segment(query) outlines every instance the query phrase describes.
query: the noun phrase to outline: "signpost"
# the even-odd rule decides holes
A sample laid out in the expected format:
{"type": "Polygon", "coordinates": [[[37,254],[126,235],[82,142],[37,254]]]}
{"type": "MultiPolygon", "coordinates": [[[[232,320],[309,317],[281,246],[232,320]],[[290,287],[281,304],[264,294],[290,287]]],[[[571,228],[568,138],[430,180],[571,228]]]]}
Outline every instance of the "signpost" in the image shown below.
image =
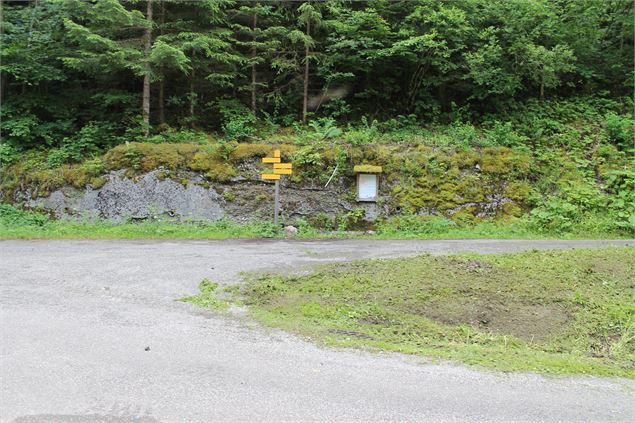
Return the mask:
{"type": "Polygon", "coordinates": [[[288,175],[292,174],[292,163],[281,163],[280,150],[276,149],[273,154],[273,157],[266,157],[262,159],[262,163],[269,164],[273,164],[273,173],[263,173],[261,176],[263,180],[271,180],[275,181],[274,215],[274,224],[278,226],[279,206],[279,201],[280,181],[281,175],[288,175]]]}

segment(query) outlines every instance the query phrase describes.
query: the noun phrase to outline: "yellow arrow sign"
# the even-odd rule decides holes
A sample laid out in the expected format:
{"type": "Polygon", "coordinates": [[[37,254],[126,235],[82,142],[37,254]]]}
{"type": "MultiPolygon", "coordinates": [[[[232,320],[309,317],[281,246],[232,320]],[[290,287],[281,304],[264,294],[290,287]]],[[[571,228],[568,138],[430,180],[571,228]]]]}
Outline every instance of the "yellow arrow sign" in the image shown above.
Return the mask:
{"type": "Polygon", "coordinates": [[[273,170],[274,174],[279,174],[277,175],[284,174],[288,174],[288,175],[292,174],[292,170],[290,169],[275,169],[273,170]]]}
{"type": "Polygon", "coordinates": [[[292,164],[290,163],[277,163],[273,165],[274,170],[275,169],[292,169],[292,164]]]}
{"type": "Polygon", "coordinates": [[[280,158],[281,156],[280,150],[279,149],[275,149],[277,150],[274,150],[274,158],[280,158]]]}
{"type": "Polygon", "coordinates": [[[281,161],[282,160],[278,157],[279,158],[274,158],[266,157],[262,159],[262,163],[280,163],[281,161]]]}
{"type": "Polygon", "coordinates": [[[261,176],[263,180],[278,180],[282,177],[278,174],[262,174],[261,176]]]}

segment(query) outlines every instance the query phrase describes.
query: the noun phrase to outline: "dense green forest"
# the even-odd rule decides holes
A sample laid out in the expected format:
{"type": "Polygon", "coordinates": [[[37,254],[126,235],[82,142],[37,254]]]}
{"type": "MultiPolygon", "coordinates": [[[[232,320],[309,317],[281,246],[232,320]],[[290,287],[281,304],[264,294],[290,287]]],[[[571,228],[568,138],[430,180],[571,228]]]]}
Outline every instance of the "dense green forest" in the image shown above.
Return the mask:
{"type": "Polygon", "coordinates": [[[2,141],[16,148],[81,144],[84,149],[107,147],[126,139],[167,129],[184,127],[229,132],[233,137],[248,138],[259,120],[284,125],[325,117],[348,122],[409,116],[421,123],[476,119],[483,114],[504,111],[526,100],[576,96],[583,94],[604,97],[628,96],[633,91],[633,1],[566,0],[274,1],[240,1],[218,0],[184,1],[55,0],[3,1],[2,72],[2,141]]]}
{"type": "Polygon", "coordinates": [[[350,174],[353,160],[369,160],[392,169],[394,209],[415,214],[430,207],[447,217],[454,209],[486,194],[462,191],[463,166],[483,163],[483,157],[524,157],[525,170],[495,170],[515,165],[497,163],[488,177],[512,187],[521,184],[516,217],[529,212],[540,227],[562,230],[599,215],[603,232],[630,231],[635,227],[633,184],[634,1],[627,0],[433,0],[305,1],[41,0],[19,1],[1,0],[2,19],[0,186],[5,202],[14,190],[29,185],[42,186],[41,194],[63,184],[100,186],[104,172],[124,167],[147,171],[153,165],[202,171],[213,182],[237,174],[236,161],[267,153],[262,145],[281,144],[299,171],[296,179],[328,179],[334,167],[342,175],[350,174]],[[207,157],[204,166],[193,159],[207,157]]]}

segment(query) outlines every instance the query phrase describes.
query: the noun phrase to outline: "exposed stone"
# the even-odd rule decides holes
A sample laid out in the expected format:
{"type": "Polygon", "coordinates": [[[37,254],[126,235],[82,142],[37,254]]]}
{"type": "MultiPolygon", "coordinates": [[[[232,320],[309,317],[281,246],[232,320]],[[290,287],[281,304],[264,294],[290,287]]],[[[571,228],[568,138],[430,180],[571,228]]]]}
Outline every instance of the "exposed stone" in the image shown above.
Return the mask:
{"type": "MultiPolygon", "coordinates": [[[[158,169],[134,179],[127,178],[124,171],[114,171],[105,176],[106,183],[98,189],[93,189],[89,186],[82,190],[67,186],[52,192],[49,196],[35,198],[29,190],[16,193],[15,200],[33,208],[37,207],[51,210],[58,218],[91,220],[98,218],[121,222],[126,220],[141,221],[148,219],[191,220],[216,220],[225,217],[241,222],[273,216],[273,185],[265,182],[245,179],[223,183],[206,183],[198,173],[181,173],[178,181],[165,177],[165,173],[158,169]],[[231,199],[226,198],[222,193],[232,191],[231,199]]],[[[294,223],[297,218],[314,216],[321,213],[334,217],[358,207],[372,210],[369,216],[377,216],[375,204],[355,204],[340,199],[346,188],[341,184],[333,184],[327,189],[317,190],[296,184],[284,183],[281,189],[281,216],[286,220],[294,223]]]]}
{"type": "Polygon", "coordinates": [[[290,235],[294,235],[298,233],[298,229],[295,227],[291,225],[289,225],[284,227],[284,233],[290,235]]]}

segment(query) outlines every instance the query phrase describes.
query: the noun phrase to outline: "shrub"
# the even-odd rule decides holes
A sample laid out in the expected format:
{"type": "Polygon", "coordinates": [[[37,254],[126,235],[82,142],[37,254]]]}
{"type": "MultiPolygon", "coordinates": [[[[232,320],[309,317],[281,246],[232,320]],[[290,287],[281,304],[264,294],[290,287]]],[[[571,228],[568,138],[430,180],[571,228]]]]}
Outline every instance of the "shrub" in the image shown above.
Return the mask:
{"type": "Polygon", "coordinates": [[[308,134],[309,137],[319,141],[321,140],[330,139],[338,137],[342,134],[342,130],[338,128],[334,119],[328,118],[321,118],[323,119],[313,120],[308,123],[308,126],[313,129],[313,132],[308,134]]]}
{"type": "Polygon", "coordinates": [[[19,156],[18,151],[11,145],[7,143],[0,142],[0,166],[9,164],[17,160],[19,156]]]}
{"type": "Polygon", "coordinates": [[[519,134],[514,130],[511,122],[506,122],[494,121],[491,128],[486,133],[486,138],[492,145],[514,148],[525,146],[528,141],[527,137],[519,134]]]}
{"type": "Polygon", "coordinates": [[[50,222],[50,218],[48,215],[22,210],[8,204],[0,204],[0,223],[10,226],[18,227],[23,226],[43,226],[50,222]]]}
{"type": "Polygon", "coordinates": [[[224,99],[214,102],[221,116],[221,127],[227,140],[235,140],[239,141],[247,138],[251,138],[255,132],[255,127],[256,117],[247,107],[235,99],[224,99]]]}
{"type": "Polygon", "coordinates": [[[605,116],[603,125],[606,133],[610,141],[616,144],[621,148],[627,150],[633,149],[635,140],[635,125],[632,116],[621,116],[611,112],[605,116]]]}

